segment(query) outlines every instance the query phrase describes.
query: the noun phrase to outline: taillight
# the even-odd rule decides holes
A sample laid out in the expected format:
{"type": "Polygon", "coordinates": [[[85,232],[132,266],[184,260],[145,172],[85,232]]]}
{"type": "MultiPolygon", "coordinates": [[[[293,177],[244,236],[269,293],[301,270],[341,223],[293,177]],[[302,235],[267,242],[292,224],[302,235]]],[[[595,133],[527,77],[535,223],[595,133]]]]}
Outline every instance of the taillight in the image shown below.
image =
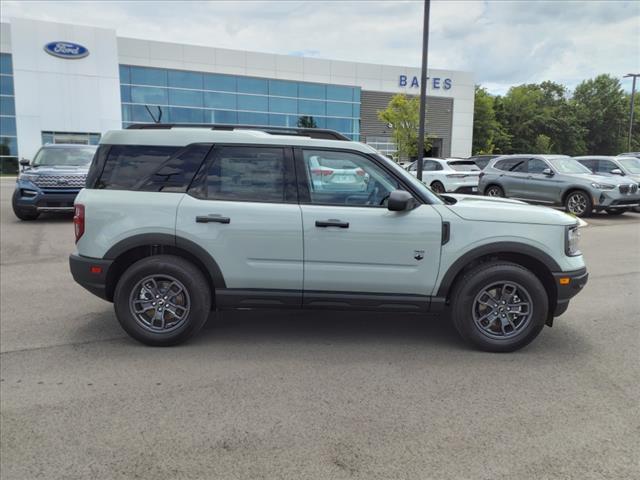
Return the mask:
{"type": "Polygon", "coordinates": [[[84,233],[85,227],[85,206],[81,204],[76,204],[74,207],[74,215],[73,220],[75,235],[75,242],[77,243],[84,233]]]}
{"type": "Polygon", "coordinates": [[[327,168],[314,168],[316,169],[311,169],[311,171],[312,175],[321,176],[329,176],[333,174],[335,172],[331,169],[327,168]]]}

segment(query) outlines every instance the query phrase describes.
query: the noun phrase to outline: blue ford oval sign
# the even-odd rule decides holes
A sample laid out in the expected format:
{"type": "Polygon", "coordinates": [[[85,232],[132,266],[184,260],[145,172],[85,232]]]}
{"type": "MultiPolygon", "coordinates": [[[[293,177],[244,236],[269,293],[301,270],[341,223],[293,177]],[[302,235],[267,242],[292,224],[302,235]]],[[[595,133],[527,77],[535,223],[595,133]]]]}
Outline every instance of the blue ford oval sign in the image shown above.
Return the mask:
{"type": "Polygon", "coordinates": [[[70,59],[79,59],[89,55],[89,50],[85,47],[76,43],[61,41],[49,42],[44,46],[44,50],[51,55],[61,58],[70,59]]]}

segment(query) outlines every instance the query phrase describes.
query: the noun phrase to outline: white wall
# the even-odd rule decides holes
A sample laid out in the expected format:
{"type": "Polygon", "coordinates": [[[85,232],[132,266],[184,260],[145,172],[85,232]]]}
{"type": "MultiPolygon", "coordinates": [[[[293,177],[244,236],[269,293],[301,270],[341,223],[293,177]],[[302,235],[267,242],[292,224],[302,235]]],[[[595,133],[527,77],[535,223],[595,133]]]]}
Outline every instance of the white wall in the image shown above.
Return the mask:
{"type": "Polygon", "coordinates": [[[115,30],[21,19],[11,19],[11,49],[13,64],[18,148],[21,157],[32,158],[42,143],[41,131],[78,132],[90,132],[103,133],[108,130],[121,128],[121,114],[117,46],[115,30]],[[54,57],[44,51],[44,45],[53,41],[67,41],[80,44],[88,48],[90,55],[81,59],[66,59],[54,57]]]}

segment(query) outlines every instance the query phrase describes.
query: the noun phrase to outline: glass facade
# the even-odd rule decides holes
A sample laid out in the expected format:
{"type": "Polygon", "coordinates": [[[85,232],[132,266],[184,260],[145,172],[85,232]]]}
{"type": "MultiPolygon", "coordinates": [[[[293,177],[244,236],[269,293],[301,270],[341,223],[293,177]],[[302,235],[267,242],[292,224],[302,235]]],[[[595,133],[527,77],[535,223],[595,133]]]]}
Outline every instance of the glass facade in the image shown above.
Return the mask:
{"type": "Polygon", "coordinates": [[[355,140],[359,140],[360,120],[360,87],[345,86],[220,74],[120,65],[120,77],[123,127],[135,123],[204,123],[241,124],[271,126],[328,128],[339,132],[355,140]]]}
{"type": "Polygon", "coordinates": [[[0,53],[0,173],[16,173],[18,170],[18,158],[14,92],[12,62],[12,58],[10,54],[0,53]]]}
{"type": "Polygon", "coordinates": [[[100,133],[69,132],[62,132],[42,131],[42,145],[51,144],[70,144],[93,145],[97,145],[101,137],[100,133]]]}

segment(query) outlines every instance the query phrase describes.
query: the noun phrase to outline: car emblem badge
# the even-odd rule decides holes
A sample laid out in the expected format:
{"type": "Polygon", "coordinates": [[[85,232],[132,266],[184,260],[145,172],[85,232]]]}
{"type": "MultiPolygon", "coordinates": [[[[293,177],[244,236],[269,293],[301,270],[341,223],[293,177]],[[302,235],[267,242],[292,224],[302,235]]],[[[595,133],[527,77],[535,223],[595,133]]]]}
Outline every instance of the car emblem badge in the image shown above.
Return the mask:
{"type": "Polygon", "coordinates": [[[64,179],[57,179],[56,184],[59,185],[66,185],[67,183],[68,182],[64,179]]]}
{"type": "Polygon", "coordinates": [[[423,250],[414,250],[414,259],[418,260],[419,261],[423,259],[425,251],[423,250]]]}

